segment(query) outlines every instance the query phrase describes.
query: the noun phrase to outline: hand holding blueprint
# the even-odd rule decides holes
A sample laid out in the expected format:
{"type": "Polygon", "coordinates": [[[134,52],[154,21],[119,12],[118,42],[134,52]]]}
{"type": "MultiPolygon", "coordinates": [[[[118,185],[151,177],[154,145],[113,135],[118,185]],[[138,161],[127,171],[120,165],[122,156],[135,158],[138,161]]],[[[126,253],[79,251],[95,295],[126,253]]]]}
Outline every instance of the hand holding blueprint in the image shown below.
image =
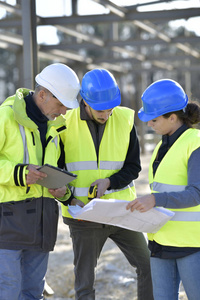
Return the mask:
{"type": "Polygon", "coordinates": [[[171,211],[161,207],[157,208],[153,208],[146,212],[142,213],[136,210],[132,212],[130,210],[126,210],[127,201],[123,200],[107,199],[99,199],[95,198],[82,208],[79,206],[69,206],[69,212],[73,218],[95,222],[104,224],[108,224],[117,226],[132,230],[141,232],[154,233],[158,231],[165,223],[173,217],[174,213],[171,211]]]}

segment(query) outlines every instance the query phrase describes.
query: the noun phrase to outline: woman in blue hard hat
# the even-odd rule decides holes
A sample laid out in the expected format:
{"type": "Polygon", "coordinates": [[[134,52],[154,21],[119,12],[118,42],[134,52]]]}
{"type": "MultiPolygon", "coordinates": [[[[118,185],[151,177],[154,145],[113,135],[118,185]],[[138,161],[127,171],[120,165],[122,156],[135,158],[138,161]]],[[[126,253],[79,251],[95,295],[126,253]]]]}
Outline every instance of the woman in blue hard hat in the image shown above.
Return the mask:
{"type": "Polygon", "coordinates": [[[148,234],[149,244],[149,248],[151,251],[151,269],[153,285],[154,300],[177,300],[180,281],[182,281],[184,288],[189,300],[200,300],[200,286],[199,282],[200,274],[200,240],[199,236],[200,230],[200,174],[199,170],[200,154],[200,131],[192,126],[200,122],[200,109],[198,104],[194,103],[188,103],[188,98],[181,86],[175,81],[167,79],[163,79],[155,82],[148,87],[144,92],[142,96],[143,106],[138,113],[139,118],[153,128],[157,133],[162,135],[162,140],[156,147],[151,158],[149,170],[149,181],[152,193],[136,199],[127,205],[127,209],[143,212],[147,211],[155,206],[161,206],[169,209],[175,212],[174,217],[157,232],[153,234],[148,234]]]}

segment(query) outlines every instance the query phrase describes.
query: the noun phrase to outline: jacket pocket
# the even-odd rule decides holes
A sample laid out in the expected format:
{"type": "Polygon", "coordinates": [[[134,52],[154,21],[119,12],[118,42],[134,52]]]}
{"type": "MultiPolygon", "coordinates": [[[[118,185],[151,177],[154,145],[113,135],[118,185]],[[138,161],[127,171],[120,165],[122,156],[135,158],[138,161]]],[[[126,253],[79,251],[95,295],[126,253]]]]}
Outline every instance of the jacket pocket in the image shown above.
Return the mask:
{"type": "Polygon", "coordinates": [[[5,244],[6,245],[10,245],[13,250],[15,245],[17,249],[21,244],[21,246],[32,245],[36,246],[41,245],[41,236],[42,238],[41,229],[42,203],[42,200],[40,199],[35,199],[28,201],[23,201],[8,203],[4,203],[0,205],[0,242],[1,246],[5,244]]]}
{"type": "Polygon", "coordinates": [[[42,233],[43,231],[43,236],[42,249],[45,251],[52,251],[54,248],[56,242],[57,236],[57,229],[59,213],[58,206],[57,202],[52,198],[44,197],[43,208],[44,213],[43,218],[43,228],[42,233]]]}

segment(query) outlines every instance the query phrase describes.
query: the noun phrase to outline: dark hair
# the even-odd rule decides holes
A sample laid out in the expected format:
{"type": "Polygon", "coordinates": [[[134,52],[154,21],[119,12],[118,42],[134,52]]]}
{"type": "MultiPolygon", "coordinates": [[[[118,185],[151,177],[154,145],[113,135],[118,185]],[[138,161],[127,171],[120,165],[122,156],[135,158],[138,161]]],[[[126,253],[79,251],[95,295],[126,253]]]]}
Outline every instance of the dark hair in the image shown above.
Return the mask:
{"type": "Polygon", "coordinates": [[[200,108],[199,104],[195,102],[190,102],[192,103],[188,103],[186,107],[182,110],[171,112],[167,113],[162,116],[165,118],[169,118],[172,113],[176,114],[179,119],[185,124],[189,127],[193,127],[193,125],[198,124],[200,121],[200,108]]]}

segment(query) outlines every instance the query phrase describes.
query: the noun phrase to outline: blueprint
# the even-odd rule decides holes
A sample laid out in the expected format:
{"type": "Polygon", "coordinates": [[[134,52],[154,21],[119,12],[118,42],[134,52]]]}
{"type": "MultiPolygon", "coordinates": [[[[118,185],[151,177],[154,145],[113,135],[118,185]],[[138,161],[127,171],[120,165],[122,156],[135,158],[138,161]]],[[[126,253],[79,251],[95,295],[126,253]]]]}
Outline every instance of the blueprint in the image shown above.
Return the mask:
{"type": "Polygon", "coordinates": [[[146,212],[141,213],[135,209],[132,213],[130,210],[126,210],[127,203],[128,202],[124,200],[106,199],[107,200],[95,198],[82,208],[78,205],[74,206],[69,206],[69,212],[73,218],[89,221],[105,224],[113,225],[136,231],[150,233],[155,233],[163,226],[173,217],[174,214],[175,213],[162,207],[157,207],[153,208],[146,212]]]}

